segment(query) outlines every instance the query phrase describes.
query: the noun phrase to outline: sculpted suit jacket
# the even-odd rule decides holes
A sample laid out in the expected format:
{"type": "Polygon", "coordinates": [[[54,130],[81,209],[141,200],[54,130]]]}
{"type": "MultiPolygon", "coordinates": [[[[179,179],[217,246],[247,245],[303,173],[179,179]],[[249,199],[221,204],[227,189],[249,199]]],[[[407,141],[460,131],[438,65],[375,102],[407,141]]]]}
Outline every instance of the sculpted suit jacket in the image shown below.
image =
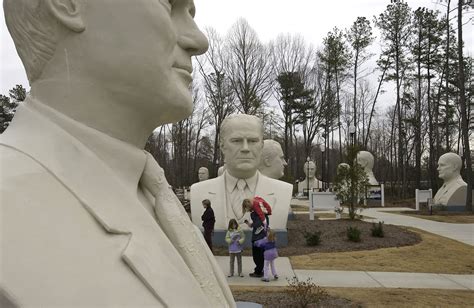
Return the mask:
{"type": "Polygon", "coordinates": [[[447,206],[454,205],[465,205],[466,201],[467,184],[459,174],[455,179],[451,180],[448,184],[444,183],[442,187],[438,190],[433,200],[435,204],[447,206]]]}
{"type": "MultiPolygon", "coordinates": [[[[191,185],[191,210],[193,223],[199,226],[201,213],[203,212],[201,202],[205,199],[209,199],[214,212],[216,221],[215,225],[215,229],[227,229],[228,223],[231,218],[236,218],[231,208],[227,204],[225,181],[225,173],[218,177],[191,185]]],[[[260,196],[268,202],[272,208],[272,214],[270,217],[270,226],[274,229],[286,229],[287,222],[292,192],[292,185],[282,181],[269,178],[257,171],[258,177],[255,193],[256,196],[260,196]]],[[[244,219],[251,220],[248,212],[242,220],[237,222],[242,223],[244,219]]]]}
{"type": "MultiPolygon", "coordinates": [[[[137,193],[125,188],[122,182],[93,152],[58,126],[27,106],[20,106],[12,124],[0,138],[0,290],[21,307],[37,306],[54,307],[207,307],[211,306],[201,287],[154,217],[153,212],[140,202],[137,193]]],[[[221,284],[216,293],[225,297],[229,307],[235,305],[227,285],[221,284]]],[[[208,255],[219,281],[225,283],[225,279],[212,258],[208,255]]]]}

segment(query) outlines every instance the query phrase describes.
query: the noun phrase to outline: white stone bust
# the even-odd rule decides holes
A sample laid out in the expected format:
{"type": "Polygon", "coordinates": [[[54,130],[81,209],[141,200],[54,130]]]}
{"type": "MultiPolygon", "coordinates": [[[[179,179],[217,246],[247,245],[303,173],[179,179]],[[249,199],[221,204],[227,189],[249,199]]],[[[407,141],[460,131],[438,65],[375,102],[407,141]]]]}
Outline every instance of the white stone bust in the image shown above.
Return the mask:
{"type": "Polygon", "coordinates": [[[216,220],[215,229],[226,230],[230,219],[236,219],[244,228],[248,228],[243,223],[245,219],[250,220],[249,213],[243,214],[242,209],[242,199],[259,196],[266,200],[272,208],[272,214],[270,218],[270,227],[277,229],[285,229],[288,216],[289,204],[291,199],[292,185],[281,181],[272,179],[262,174],[258,171],[263,145],[263,125],[261,120],[255,116],[243,114],[236,114],[228,117],[222,122],[220,136],[220,148],[224,156],[225,170],[222,175],[210,180],[193,184],[191,188],[191,209],[192,219],[196,226],[200,224],[201,207],[200,202],[204,199],[209,199],[212,203],[216,220]],[[239,191],[239,183],[243,184],[239,191]]]}
{"type": "Polygon", "coordinates": [[[157,126],[178,121],[189,116],[194,108],[189,87],[193,77],[191,57],[204,53],[208,45],[206,38],[193,21],[195,8],[192,1],[133,1],[125,0],[103,1],[71,0],[3,0],[5,20],[29,79],[31,91],[8,128],[0,137],[0,187],[2,222],[0,294],[6,294],[19,307],[119,307],[236,307],[233,297],[222,273],[198,229],[192,224],[182,206],[170,189],[162,169],[150,154],[143,150],[147,139],[157,126]]]}
{"type": "Polygon", "coordinates": [[[209,178],[209,172],[208,168],[204,167],[200,167],[198,171],[198,178],[200,182],[203,181],[208,180],[209,178]]]}
{"type": "Polygon", "coordinates": [[[259,171],[266,176],[275,179],[280,179],[284,174],[284,170],[287,165],[281,145],[277,141],[269,139],[265,139],[264,142],[259,168],[259,171]]]}
{"type": "Polygon", "coordinates": [[[322,182],[318,180],[315,176],[316,172],[316,166],[314,162],[312,161],[308,161],[304,163],[303,170],[306,177],[304,180],[298,183],[298,192],[301,193],[308,189],[308,180],[309,182],[309,188],[310,190],[314,189],[318,189],[322,188],[322,182]]]}
{"type": "Polygon", "coordinates": [[[377,185],[379,184],[374,175],[373,171],[374,161],[374,157],[370,152],[366,151],[359,151],[356,159],[358,164],[362,166],[368,178],[369,185],[377,185]]]}
{"type": "Polygon", "coordinates": [[[467,184],[462,178],[460,174],[460,171],[462,167],[462,161],[459,155],[452,153],[446,153],[441,156],[438,161],[438,170],[439,176],[444,182],[441,188],[437,192],[433,200],[433,204],[446,206],[455,205],[460,206],[465,205],[467,184]]]}

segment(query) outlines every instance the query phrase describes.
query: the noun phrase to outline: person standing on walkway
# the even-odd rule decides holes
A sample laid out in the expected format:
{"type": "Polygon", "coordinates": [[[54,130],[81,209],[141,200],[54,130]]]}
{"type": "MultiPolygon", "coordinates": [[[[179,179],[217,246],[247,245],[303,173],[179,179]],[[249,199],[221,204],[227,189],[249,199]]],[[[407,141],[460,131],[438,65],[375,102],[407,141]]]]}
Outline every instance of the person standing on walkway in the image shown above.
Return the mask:
{"type": "Polygon", "coordinates": [[[245,240],[245,234],[238,224],[235,219],[230,219],[228,226],[228,230],[225,239],[229,246],[230,265],[230,269],[228,277],[232,277],[234,273],[234,262],[236,257],[237,259],[238,269],[238,273],[239,277],[243,277],[242,270],[242,257],[241,253],[243,249],[243,244],[245,240]]]}
{"type": "Polygon", "coordinates": [[[263,277],[264,255],[264,248],[257,243],[266,237],[266,232],[264,229],[262,221],[257,213],[253,209],[253,204],[244,202],[242,208],[243,213],[250,212],[250,215],[252,222],[250,222],[247,220],[243,221],[252,229],[252,255],[255,266],[254,272],[249,274],[250,277],[254,277],[259,278],[263,277]]]}
{"type": "Polygon", "coordinates": [[[269,282],[269,266],[271,269],[272,274],[275,280],[277,280],[278,276],[275,268],[274,261],[278,256],[278,253],[276,247],[276,237],[274,231],[268,228],[267,233],[267,240],[263,246],[264,252],[264,275],[261,281],[269,282]]]}
{"type": "Polygon", "coordinates": [[[213,251],[212,244],[212,236],[214,229],[215,221],[215,217],[212,207],[211,209],[211,204],[210,200],[206,199],[202,200],[202,204],[205,210],[201,218],[203,222],[202,225],[204,229],[204,236],[205,240],[209,247],[211,251],[213,251]]]}

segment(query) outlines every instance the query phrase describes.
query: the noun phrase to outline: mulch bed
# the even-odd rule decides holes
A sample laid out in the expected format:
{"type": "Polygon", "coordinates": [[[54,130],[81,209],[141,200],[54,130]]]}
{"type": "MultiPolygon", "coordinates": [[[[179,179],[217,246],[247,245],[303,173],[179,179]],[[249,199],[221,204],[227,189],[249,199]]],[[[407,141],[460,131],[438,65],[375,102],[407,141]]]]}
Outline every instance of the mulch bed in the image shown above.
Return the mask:
{"type": "MultiPolygon", "coordinates": [[[[289,220],[287,225],[288,233],[288,247],[279,247],[278,252],[280,256],[289,256],[302,255],[319,252],[339,252],[361,250],[372,250],[382,248],[407,246],[416,244],[421,242],[421,237],[416,233],[410,231],[402,227],[391,225],[383,225],[385,237],[381,238],[371,236],[372,223],[356,220],[343,219],[335,220],[319,220],[309,221],[309,214],[295,214],[295,220],[289,220]],[[315,232],[321,232],[320,238],[321,240],[320,244],[316,246],[307,246],[305,237],[305,233],[313,233],[315,232]],[[357,227],[361,232],[361,242],[352,242],[347,239],[346,231],[350,227],[357,227]]],[[[214,247],[214,255],[228,255],[227,247],[214,247]]],[[[242,255],[251,256],[251,249],[245,249],[242,255]]]]}
{"type": "MultiPolygon", "coordinates": [[[[287,293],[283,292],[250,292],[234,291],[233,294],[236,301],[242,301],[253,302],[261,304],[264,308],[269,307],[285,308],[292,307],[300,307],[287,293]]],[[[360,307],[360,304],[353,303],[349,300],[342,298],[332,296],[328,296],[323,299],[317,304],[309,304],[307,307],[360,307]]]]}

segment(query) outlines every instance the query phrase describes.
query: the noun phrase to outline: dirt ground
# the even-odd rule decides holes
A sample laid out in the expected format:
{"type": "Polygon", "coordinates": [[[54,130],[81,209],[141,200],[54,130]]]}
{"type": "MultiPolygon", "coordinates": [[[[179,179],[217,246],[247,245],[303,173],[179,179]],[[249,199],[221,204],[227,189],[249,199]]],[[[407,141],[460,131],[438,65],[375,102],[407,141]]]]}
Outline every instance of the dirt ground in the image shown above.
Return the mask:
{"type": "MultiPolygon", "coordinates": [[[[289,220],[287,225],[288,233],[288,246],[278,248],[279,255],[285,257],[289,256],[302,255],[318,252],[338,252],[362,250],[371,250],[390,247],[398,247],[412,245],[419,243],[422,239],[419,235],[404,228],[392,225],[384,225],[383,229],[386,237],[380,238],[371,236],[372,223],[356,220],[343,219],[335,220],[319,220],[309,221],[309,214],[295,214],[295,220],[289,220]],[[321,232],[320,238],[321,240],[320,244],[316,246],[307,246],[304,232],[308,233],[321,232]],[[348,227],[357,227],[361,232],[361,242],[352,242],[347,239],[346,233],[348,227]]],[[[216,247],[213,254],[220,255],[228,255],[227,247],[216,247]]],[[[245,249],[243,255],[251,255],[251,249],[245,249]]]]}

